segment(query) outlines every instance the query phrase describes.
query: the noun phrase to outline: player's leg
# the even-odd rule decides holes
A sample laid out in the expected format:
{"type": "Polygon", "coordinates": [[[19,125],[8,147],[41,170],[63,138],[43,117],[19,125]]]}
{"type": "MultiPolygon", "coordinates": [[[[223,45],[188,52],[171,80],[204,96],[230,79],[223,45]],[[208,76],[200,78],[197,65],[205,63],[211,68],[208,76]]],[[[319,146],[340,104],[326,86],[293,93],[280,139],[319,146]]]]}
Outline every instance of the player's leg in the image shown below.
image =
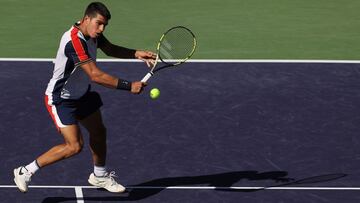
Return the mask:
{"type": "Polygon", "coordinates": [[[94,173],[91,174],[88,180],[90,184],[107,189],[107,191],[120,193],[125,191],[125,187],[116,182],[113,177],[115,172],[110,173],[106,171],[106,153],[107,149],[106,142],[106,129],[104,125],[102,119],[101,112],[102,111],[98,110],[93,113],[79,122],[89,131],[90,146],[92,153],[93,160],[94,164],[94,173]]]}
{"type": "Polygon", "coordinates": [[[106,162],[106,130],[103,123],[101,115],[100,108],[103,104],[100,95],[96,92],[91,91],[84,95],[81,99],[78,104],[78,108],[75,113],[77,121],[85,127],[89,133],[90,140],[90,144],[94,165],[99,166],[105,166],[106,162]]]}
{"type": "Polygon", "coordinates": [[[82,150],[83,144],[83,138],[80,129],[78,125],[70,125],[60,129],[61,133],[64,138],[64,143],[55,146],[40,156],[34,161],[26,166],[22,166],[14,169],[14,180],[19,189],[23,192],[27,192],[28,188],[28,185],[31,180],[31,176],[40,168],[54,163],[61,160],[72,156],[78,153],[82,150]]]}
{"type": "Polygon", "coordinates": [[[74,124],[60,129],[62,135],[63,135],[64,139],[64,143],[63,143],[59,145],[55,146],[48,151],[43,154],[36,159],[38,164],[40,168],[54,163],[61,160],[65,159],[77,154],[82,151],[83,145],[83,137],[81,132],[79,126],[74,124]]]}
{"type": "Polygon", "coordinates": [[[107,151],[106,138],[106,129],[103,123],[101,114],[100,110],[97,110],[96,112],[85,118],[79,121],[87,130],[89,133],[89,141],[90,147],[92,154],[93,162],[95,166],[105,166],[106,164],[106,155],[107,151]]]}

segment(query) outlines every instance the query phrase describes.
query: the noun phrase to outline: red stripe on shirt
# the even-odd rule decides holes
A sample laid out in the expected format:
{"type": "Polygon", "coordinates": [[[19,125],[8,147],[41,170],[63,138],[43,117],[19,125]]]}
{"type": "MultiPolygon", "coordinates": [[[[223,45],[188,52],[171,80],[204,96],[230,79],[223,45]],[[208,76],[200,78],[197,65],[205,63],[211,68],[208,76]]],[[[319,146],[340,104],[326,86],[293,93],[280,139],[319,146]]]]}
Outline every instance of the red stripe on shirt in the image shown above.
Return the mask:
{"type": "Polygon", "coordinates": [[[48,104],[49,100],[48,96],[46,94],[45,97],[45,104],[48,111],[58,131],[60,132],[60,128],[57,124],[55,117],[55,116],[52,111],[52,107],[48,104]]]}
{"type": "Polygon", "coordinates": [[[76,53],[80,61],[81,62],[86,60],[90,58],[89,57],[86,53],[78,36],[79,29],[75,27],[74,27],[72,31],[71,32],[71,40],[76,53]]]}

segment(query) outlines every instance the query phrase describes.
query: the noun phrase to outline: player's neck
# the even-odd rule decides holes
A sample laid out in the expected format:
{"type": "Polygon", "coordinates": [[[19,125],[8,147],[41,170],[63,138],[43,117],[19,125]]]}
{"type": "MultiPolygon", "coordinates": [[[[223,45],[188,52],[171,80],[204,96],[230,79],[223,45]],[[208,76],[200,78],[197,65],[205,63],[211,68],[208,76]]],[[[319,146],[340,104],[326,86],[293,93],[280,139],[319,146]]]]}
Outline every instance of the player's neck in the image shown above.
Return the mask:
{"type": "Polygon", "coordinates": [[[89,35],[86,30],[86,25],[84,23],[80,22],[81,23],[77,26],[81,32],[84,36],[85,37],[89,37],[89,35]]]}

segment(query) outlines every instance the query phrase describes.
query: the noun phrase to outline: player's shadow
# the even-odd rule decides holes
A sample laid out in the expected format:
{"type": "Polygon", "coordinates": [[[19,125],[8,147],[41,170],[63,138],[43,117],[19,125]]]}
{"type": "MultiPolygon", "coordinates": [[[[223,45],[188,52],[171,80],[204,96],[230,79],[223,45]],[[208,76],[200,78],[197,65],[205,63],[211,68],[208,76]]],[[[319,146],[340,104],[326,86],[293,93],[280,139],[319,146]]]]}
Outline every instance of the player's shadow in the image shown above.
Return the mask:
{"type": "MultiPolygon", "coordinates": [[[[206,186],[215,187],[215,190],[227,191],[236,192],[244,192],[257,191],[255,190],[233,190],[229,188],[241,180],[245,179],[253,181],[258,180],[272,180],[278,182],[287,182],[293,180],[293,179],[287,177],[288,172],[284,171],[272,171],[260,173],[257,171],[240,171],[236,172],[232,172],[217,174],[197,176],[175,177],[164,178],[156,179],[146,182],[134,185],[128,186],[129,190],[125,193],[114,196],[98,197],[85,197],[80,199],[86,201],[136,201],[150,197],[159,193],[167,187],[176,186],[206,186]]],[[[54,203],[78,200],[77,198],[71,197],[47,197],[41,202],[46,203],[54,203]]]]}

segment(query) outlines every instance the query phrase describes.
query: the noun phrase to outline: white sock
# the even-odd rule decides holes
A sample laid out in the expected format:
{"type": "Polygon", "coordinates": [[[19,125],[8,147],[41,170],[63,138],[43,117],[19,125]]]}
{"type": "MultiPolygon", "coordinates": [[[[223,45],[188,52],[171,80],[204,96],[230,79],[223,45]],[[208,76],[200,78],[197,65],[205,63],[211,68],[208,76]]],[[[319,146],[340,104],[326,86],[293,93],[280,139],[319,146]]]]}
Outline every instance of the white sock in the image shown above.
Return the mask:
{"type": "Polygon", "coordinates": [[[94,165],[94,172],[95,176],[101,177],[105,176],[106,172],[107,172],[106,170],[106,166],[98,166],[94,165]]]}
{"type": "Polygon", "coordinates": [[[39,165],[38,165],[36,160],[35,160],[26,166],[25,167],[27,170],[33,174],[34,174],[40,169],[39,165]]]}

